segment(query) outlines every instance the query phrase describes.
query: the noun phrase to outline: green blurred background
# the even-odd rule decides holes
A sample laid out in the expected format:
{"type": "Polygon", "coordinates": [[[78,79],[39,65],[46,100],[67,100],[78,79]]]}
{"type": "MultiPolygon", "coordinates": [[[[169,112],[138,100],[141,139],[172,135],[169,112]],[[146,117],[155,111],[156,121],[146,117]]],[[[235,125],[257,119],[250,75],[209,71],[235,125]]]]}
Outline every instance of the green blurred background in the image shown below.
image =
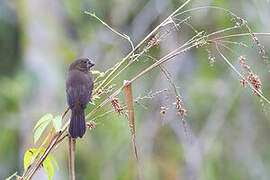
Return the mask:
{"type": "MultiPolygon", "coordinates": [[[[89,57],[96,62],[95,70],[105,71],[123,58],[131,49],[128,42],[114,34],[94,19],[82,12],[86,10],[94,12],[105,21],[119,31],[129,35],[136,45],[157,25],[185,1],[181,0],[20,0],[0,0],[0,169],[0,179],[3,179],[17,171],[21,175],[23,171],[23,157],[26,150],[34,147],[32,130],[37,120],[46,113],[61,114],[66,108],[65,81],[67,66],[78,57],[89,57]]],[[[269,105],[264,104],[247,88],[242,88],[236,75],[217,54],[215,67],[210,67],[205,49],[195,49],[166,63],[166,67],[170,70],[182,96],[187,113],[186,120],[188,124],[187,136],[180,119],[173,107],[174,97],[172,89],[164,76],[156,69],[135,82],[133,87],[134,97],[143,96],[149,93],[164,89],[169,89],[168,93],[159,94],[154,98],[135,105],[136,117],[137,143],[142,173],[145,179],[164,179],[168,180],[179,179],[200,179],[204,180],[225,179],[235,180],[242,179],[270,179],[270,128],[269,105]],[[160,106],[165,106],[169,108],[165,117],[160,116],[160,106]]],[[[112,114],[98,121],[98,126],[77,142],[76,159],[76,179],[119,179],[136,179],[136,174],[127,117],[112,114]]],[[[229,9],[247,20],[251,28],[256,32],[270,32],[270,4],[268,0],[193,0],[187,8],[214,5],[229,9]]],[[[269,69],[257,53],[257,49],[249,36],[233,40],[245,42],[250,48],[239,47],[233,44],[229,46],[238,54],[226,53],[235,66],[240,69],[237,57],[243,55],[247,57],[247,62],[262,80],[264,96],[270,97],[270,83],[269,69]]],[[[191,15],[190,23],[199,30],[204,30],[208,33],[231,26],[230,17],[218,10],[203,10],[177,17],[181,19],[191,15]]],[[[177,32],[173,32],[159,47],[150,51],[150,55],[158,58],[174,49],[195,34],[186,27],[177,32]]],[[[68,168],[67,143],[65,143],[53,153],[61,168],[55,171],[54,179],[68,179],[68,168]]],[[[152,62],[142,59],[125,71],[118,81],[118,85],[152,62]]],[[[270,52],[270,37],[257,37],[265,47],[266,51],[270,52]]],[[[42,168],[33,179],[48,179],[42,168]]],[[[120,94],[120,101],[124,104],[123,94],[120,94]]],[[[102,111],[111,109],[109,105],[102,111]]],[[[237,30],[233,33],[245,32],[237,30]]]]}

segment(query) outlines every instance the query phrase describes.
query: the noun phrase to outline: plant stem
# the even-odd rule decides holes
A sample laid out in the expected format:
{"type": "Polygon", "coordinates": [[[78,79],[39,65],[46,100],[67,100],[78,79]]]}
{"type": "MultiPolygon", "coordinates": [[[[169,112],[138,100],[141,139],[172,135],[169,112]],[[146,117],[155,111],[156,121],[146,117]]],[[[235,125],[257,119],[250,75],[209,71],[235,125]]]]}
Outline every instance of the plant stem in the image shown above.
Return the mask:
{"type": "Polygon", "coordinates": [[[69,179],[71,180],[75,180],[75,162],[74,164],[75,160],[75,147],[76,139],[73,139],[70,135],[69,138],[69,179]]]}
{"type": "MultiPolygon", "coordinates": [[[[220,37],[214,38],[210,40],[207,41],[209,42],[213,42],[224,39],[229,38],[235,37],[248,36],[251,34],[249,33],[243,33],[239,34],[233,34],[220,37]]],[[[254,33],[252,34],[266,36],[270,36],[270,33],[254,33]]]]}
{"type": "Polygon", "coordinates": [[[135,120],[134,105],[132,91],[132,83],[131,83],[127,81],[124,85],[125,95],[126,102],[128,113],[129,125],[131,133],[132,138],[132,142],[134,155],[136,162],[136,166],[138,177],[139,180],[142,180],[141,170],[140,169],[138,156],[136,144],[135,127],[135,120]]]}

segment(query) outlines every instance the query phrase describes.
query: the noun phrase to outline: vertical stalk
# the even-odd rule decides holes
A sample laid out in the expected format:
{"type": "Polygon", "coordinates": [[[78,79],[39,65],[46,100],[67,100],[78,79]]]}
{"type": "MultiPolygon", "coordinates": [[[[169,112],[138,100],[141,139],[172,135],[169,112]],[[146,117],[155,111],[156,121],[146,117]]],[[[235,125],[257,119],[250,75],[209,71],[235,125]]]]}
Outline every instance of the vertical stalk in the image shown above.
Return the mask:
{"type": "Polygon", "coordinates": [[[135,137],[135,119],[134,108],[134,104],[132,92],[132,83],[128,81],[124,84],[125,95],[126,103],[128,111],[128,113],[129,125],[132,137],[132,142],[134,155],[136,162],[136,166],[138,177],[139,180],[142,180],[142,177],[140,169],[138,156],[136,144],[135,137]]]}
{"type": "Polygon", "coordinates": [[[69,138],[69,179],[71,180],[75,180],[75,162],[74,164],[75,160],[75,149],[76,139],[73,139],[70,135],[69,138]]]}

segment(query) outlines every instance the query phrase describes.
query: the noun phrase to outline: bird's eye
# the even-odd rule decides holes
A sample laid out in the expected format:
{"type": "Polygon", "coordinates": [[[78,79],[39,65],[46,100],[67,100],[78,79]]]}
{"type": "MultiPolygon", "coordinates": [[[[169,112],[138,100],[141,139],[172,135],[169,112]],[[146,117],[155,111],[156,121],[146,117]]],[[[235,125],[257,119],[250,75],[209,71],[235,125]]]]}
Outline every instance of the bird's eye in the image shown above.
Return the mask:
{"type": "Polygon", "coordinates": [[[84,63],[87,63],[87,61],[84,61],[84,63]]]}

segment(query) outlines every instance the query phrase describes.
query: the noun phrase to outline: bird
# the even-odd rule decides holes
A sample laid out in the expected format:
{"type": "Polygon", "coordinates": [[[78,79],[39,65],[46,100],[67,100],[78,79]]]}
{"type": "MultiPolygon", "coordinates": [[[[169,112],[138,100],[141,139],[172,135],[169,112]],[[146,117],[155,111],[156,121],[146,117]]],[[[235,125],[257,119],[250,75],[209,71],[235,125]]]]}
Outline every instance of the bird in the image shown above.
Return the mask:
{"type": "Polygon", "coordinates": [[[87,105],[91,100],[92,92],[94,87],[93,76],[91,71],[91,67],[95,65],[89,58],[79,58],[70,64],[68,71],[66,82],[66,89],[67,103],[71,111],[71,118],[69,128],[69,133],[71,137],[75,139],[79,137],[82,138],[86,131],[85,114],[84,112],[87,105]]]}

